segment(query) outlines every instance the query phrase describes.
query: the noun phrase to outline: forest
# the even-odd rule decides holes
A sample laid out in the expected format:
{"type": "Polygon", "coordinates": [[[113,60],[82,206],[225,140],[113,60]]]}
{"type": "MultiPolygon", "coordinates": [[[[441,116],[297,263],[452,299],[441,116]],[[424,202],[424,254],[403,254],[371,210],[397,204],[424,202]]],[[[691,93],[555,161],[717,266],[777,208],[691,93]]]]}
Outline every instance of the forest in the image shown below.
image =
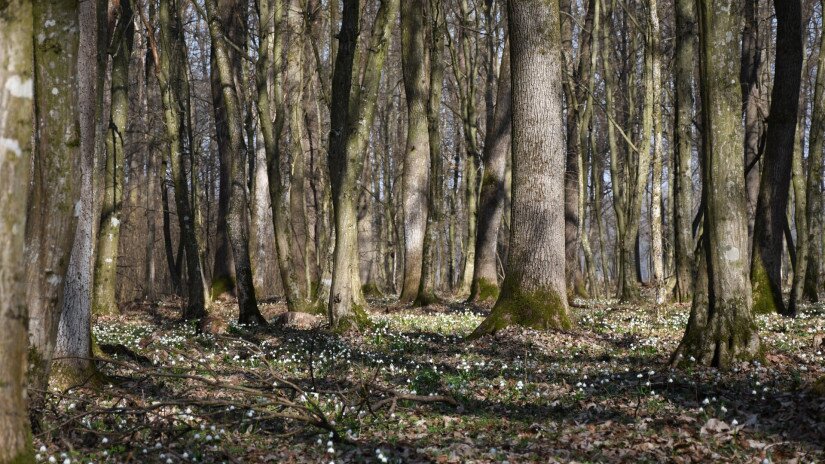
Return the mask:
{"type": "Polygon", "coordinates": [[[363,463],[672,462],[812,463],[825,461],[825,0],[0,0],[0,464],[63,463],[363,463]]]}

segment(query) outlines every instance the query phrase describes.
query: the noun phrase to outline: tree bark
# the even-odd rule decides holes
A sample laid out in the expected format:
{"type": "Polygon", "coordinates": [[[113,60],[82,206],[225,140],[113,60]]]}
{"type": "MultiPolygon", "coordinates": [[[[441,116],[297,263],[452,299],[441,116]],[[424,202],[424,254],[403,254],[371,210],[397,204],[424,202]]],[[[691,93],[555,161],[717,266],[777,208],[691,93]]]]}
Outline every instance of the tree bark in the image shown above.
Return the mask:
{"type": "Polygon", "coordinates": [[[401,10],[401,32],[403,77],[407,106],[408,123],[407,138],[404,160],[403,182],[404,244],[404,274],[400,300],[403,304],[412,302],[417,295],[420,283],[423,260],[423,249],[425,233],[429,213],[428,200],[429,159],[430,155],[429,138],[427,123],[427,102],[429,90],[429,74],[426,66],[428,53],[425,45],[427,0],[409,0],[403,2],[401,10]]]}
{"type": "MultiPolygon", "coordinates": [[[[248,213],[249,209],[246,187],[245,165],[248,155],[244,137],[241,107],[235,83],[235,72],[226,39],[221,31],[222,27],[221,18],[227,18],[220,11],[217,0],[206,0],[205,4],[208,16],[209,28],[217,68],[211,70],[218,73],[227,120],[230,153],[230,200],[227,218],[227,230],[234,260],[239,311],[238,319],[239,323],[265,325],[266,321],[258,310],[253,280],[249,251],[248,213]]],[[[235,9],[231,3],[219,6],[235,9]]]]}
{"type": "Polygon", "coordinates": [[[182,315],[183,320],[203,320],[207,313],[206,304],[207,299],[205,291],[199,242],[195,226],[195,220],[191,205],[192,200],[188,180],[190,176],[189,155],[185,148],[192,148],[185,144],[183,138],[186,132],[187,116],[182,110],[185,97],[183,89],[188,87],[180,65],[186,63],[186,57],[183,45],[183,29],[177,0],[160,0],[158,13],[160,28],[159,47],[156,58],[158,65],[155,69],[160,86],[169,156],[175,197],[175,204],[181,232],[180,238],[186,253],[188,301],[182,315]]]}
{"type": "Polygon", "coordinates": [[[651,203],[650,207],[651,233],[652,283],[655,290],[655,304],[661,304],[665,302],[664,262],[662,227],[662,200],[663,150],[661,72],[661,53],[659,41],[660,31],[658,12],[658,4],[656,0],[649,0],[648,5],[649,15],[648,19],[649,34],[648,43],[651,62],[651,86],[649,90],[653,113],[652,118],[653,137],[651,203]]]}
{"type": "Polygon", "coordinates": [[[26,289],[23,232],[26,228],[26,202],[29,185],[34,121],[32,117],[33,91],[33,21],[32,2],[13,0],[0,5],[0,187],[0,204],[4,205],[0,218],[0,233],[4,238],[0,244],[0,328],[3,335],[0,341],[0,399],[0,463],[33,463],[34,459],[29,422],[26,412],[27,330],[28,316],[26,302],[26,289]]]}
{"type": "MultiPolygon", "coordinates": [[[[812,105],[811,125],[809,130],[808,173],[806,188],[807,194],[806,213],[808,225],[808,261],[802,293],[802,299],[812,302],[819,302],[818,294],[821,284],[820,267],[822,263],[822,245],[818,239],[823,236],[822,211],[822,185],[823,151],[825,147],[825,33],[820,32],[820,41],[817,62],[817,72],[814,87],[814,95],[812,105]]],[[[825,1],[820,1],[821,5],[825,6],[825,1]]]]}
{"type": "Polygon", "coordinates": [[[566,329],[572,325],[568,310],[565,280],[564,189],[565,146],[563,129],[562,62],[558,3],[554,0],[513,0],[508,3],[512,85],[513,203],[509,258],[501,293],[491,313],[469,337],[475,338],[513,324],[542,329],[566,329]]]}
{"type": "Polygon", "coordinates": [[[798,113],[802,63],[801,5],[799,0],[774,2],[777,22],[775,77],[771,95],[771,105],[766,138],[766,143],[754,227],[753,251],[751,262],[751,280],[753,288],[754,311],[761,314],[773,312],[784,313],[786,309],[784,304],[781,285],[781,269],[783,250],[783,229],[785,225],[798,113]]]}
{"type": "Polygon", "coordinates": [[[79,34],[78,16],[79,4],[76,0],[57,1],[37,1],[33,2],[34,22],[34,37],[42,33],[43,41],[37,40],[34,47],[35,85],[35,146],[33,166],[33,179],[29,187],[29,196],[25,234],[25,281],[27,285],[25,304],[29,311],[29,367],[28,372],[29,404],[33,428],[39,429],[39,413],[43,407],[64,297],[63,288],[77,222],[75,214],[80,191],[76,181],[81,171],[80,130],[77,109],[79,97],[76,81],[79,34]]]}
{"type": "Polygon", "coordinates": [[[391,28],[398,13],[399,0],[382,0],[371,33],[361,86],[353,88],[353,64],[357,39],[359,4],[358,0],[345,0],[342,15],[341,29],[332,81],[332,93],[330,114],[329,159],[336,237],[328,314],[329,324],[340,330],[368,325],[368,318],[363,308],[365,302],[361,291],[358,267],[357,198],[358,194],[357,183],[363,168],[367,140],[374,118],[376,102],[381,76],[391,37],[391,28]]]}
{"type": "Polygon", "coordinates": [[[731,64],[739,58],[740,46],[735,38],[742,19],[741,7],[736,0],[699,0],[698,5],[700,64],[700,80],[704,134],[702,156],[704,228],[699,269],[702,273],[695,278],[694,300],[685,334],[672,359],[673,364],[696,364],[728,369],[737,361],[759,358],[762,352],[756,325],[751,313],[750,284],[747,273],[747,217],[743,158],[741,152],[744,136],[741,123],[741,88],[735,85],[737,74],[731,64]]]}
{"type": "Polygon", "coordinates": [[[481,189],[478,229],[476,239],[476,259],[469,301],[482,302],[490,300],[495,301],[499,295],[497,256],[498,237],[502,219],[506,194],[505,183],[505,169],[510,152],[511,132],[511,89],[509,40],[505,38],[504,50],[500,66],[495,108],[491,126],[487,128],[484,145],[484,176],[481,189]]]}
{"type": "Polygon", "coordinates": [[[696,13],[694,0],[676,0],[676,52],[674,69],[675,75],[674,148],[673,159],[674,179],[673,195],[674,209],[674,227],[675,299],[681,303],[690,302],[693,285],[692,278],[694,241],[691,228],[693,213],[693,182],[691,174],[693,107],[694,102],[693,85],[696,54],[695,45],[696,13]]]}

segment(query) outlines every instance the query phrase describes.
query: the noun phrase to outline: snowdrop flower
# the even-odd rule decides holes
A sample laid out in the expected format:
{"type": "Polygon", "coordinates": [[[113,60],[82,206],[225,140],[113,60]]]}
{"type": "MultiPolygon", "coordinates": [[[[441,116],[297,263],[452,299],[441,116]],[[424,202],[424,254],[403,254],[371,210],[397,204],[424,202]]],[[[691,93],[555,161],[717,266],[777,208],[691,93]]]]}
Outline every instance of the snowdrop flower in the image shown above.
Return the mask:
{"type": "Polygon", "coordinates": [[[733,419],[731,423],[731,425],[735,427],[736,426],[739,424],[737,419],[733,419]]]}

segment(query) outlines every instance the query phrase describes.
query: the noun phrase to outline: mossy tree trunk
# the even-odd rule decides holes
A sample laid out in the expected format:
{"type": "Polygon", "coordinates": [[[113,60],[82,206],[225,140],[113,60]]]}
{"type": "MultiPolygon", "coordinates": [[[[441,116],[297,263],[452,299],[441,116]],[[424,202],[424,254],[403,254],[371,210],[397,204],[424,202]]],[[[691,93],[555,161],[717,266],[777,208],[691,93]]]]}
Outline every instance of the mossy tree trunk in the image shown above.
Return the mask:
{"type": "MultiPolygon", "coordinates": [[[[817,302],[821,283],[820,268],[822,261],[822,253],[821,244],[819,239],[825,232],[822,227],[822,185],[823,151],[825,147],[825,33],[820,32],[820,39],[816,79],[814,85],[814,98],[812,103],[811,124],[809,131],[809,143],[808,174],[806,188],[807,193],[806,212],[808,223],[808,261],[802,293],[802,299],[813,302],[817,302]]],[[[820,1],[821,5],[825,6],[825,1],[820,1]]]]}
{"type": "Polygon", "coordinates": [[[505,170],[510,152],[511,130],[511,92],[509,40],[505,38],[504,50],[500,66],[495,108],[491,126],[487,128],[484,145],[484,175],[481,188],[474,273],[468,301],[480,302],[496,300],[499,294],[499,288],[497,262],[497,249],[499,230],[501,225],[506,195],[505,182],[505,170]]]}
{"type": "Polygon", "coordinates": [[[35,430],[40,426],[38,414],[43,405],[64,297],[63,288],[77,222],[74,211],[81,192],[76,181],[81,171],[80,132],[77,110],[78,90],[76,82],[79,35],[78,15],[79,3],[75,0],[33,2],[34,22],[34,36],[42,35],[43,40],[35,40],[34,50],[35,88],[35,145],[33,167],[33,180],[30,185],[25,236],[25,281],[27,285],[25,304],[29,312],[29,367],[28,372],[29,404],[35,430]]]}
{"type": "Polygon", "coordinates": [[[565,147],[563,126],[562,63],[558,3],[554,0],[515,0],[508,3],[508,12],[511,61],[512,93],[513,200],[509,257],[501,293],[491,313],[473,333],[470,338],[481,336],[512,324],[542,329],[563,329],[571,327],[565,283],[564,188],[565,147]]]}
{"type": "MultiPolygon", "coordinates": [[[[189,184],[190,172],[189,153],[185,150],[193,148],[184,142],[188,117],[183,110],[188,88],[183,72],[186,62],[185,48],[183,42],[183,27],[180,17],[180,6],[177,0],[161,0],[158,8],[159,30],[159,47],[153,45],[153,54],[158,65],[155,69],[160,86],[169,158],[175,197],[175,204],[181,232],[180,239],[185,250],[188,280],[188,301],[182,315],[184,320],[203,320],[207,313],[206,305],[207,297],[204,284],[203,272],[198,235],[196,229],[189,184]]],[[[154,40],[150,32],[150,41],[154,40]]]]}
{"type": "MultiPolygon", "coordinates": [[[[205,2],[216,67],[212,69],[212,73],[217,72],[220,81],[228,131],[230,152],[230,199],[227,217],[227,230],[234,260],[239,311],[238,322],[245,324],[267,324],[258,309],[253,280],[249,251],[248,213],[249,209],[246,187],[245,165],[248,155],[244,137],[241,106],[235,84],[235,70],[223,32],[221,19],[228,16],[225,12],[221,15],[217,0],[208,0],[205,2]]],[[[225,4],[220,7],[232,7],[225,4]]]]}
{"type": "Polygon", "coordinates": [[[751,280],[753,288],[754,310],[758,313],[785,312],[781,283],[781,270],[783,251],[783,238],[791,177],[798,114],[802,64],[803,60],[801,24],[801,5],[799,0],[774,1],[777,22],[775,74],[772,92],[761,178],[755,216],[751,270],[751,280]]]}
{"type": "Polygon", "coordinates": [[[743,158],[741,152],[744,136],[741,121],[741,88],[734,84],[738,77],[733,65],[739,57],[740,45],[735,39],[742,20],[742,13],[737,3],[730,0],[701,0],[698,5],[700,65],[700,92],[702,99],[702,126],[704,130],[702,157],[704,220],[702,242],[691,313],[685,334],[673,357],[673,364],[686,364],[694,361],[700,365],[729,368],[737,361],[746,361],[761,356],[761,347],[756,325],[751,313],[750,284],[747,273],[748,257],[747,217],[743,158]]]}
{"type": "Polygon", "coordinates": [[[332,80],[332,90],[330,114],[329,159],[336,236],[330,297],[327,313],[330,325],[338,329],[367,325],[368,319],[363,307],[365,303],[360,284],[358,255],[357,208],[357,185],[363,166],[370,129],[373,124],[380,81],[391,38],[392,27],[398,14],[399,0],[382,0],[372,27],[360,85],[353,86],[353,64],[357,44],[359,4],[358,0],[345,0],[343,9],[336,60],[332,80]]]}
{"type": "Polygon", "coordinates": [[[119,314],[116,298],[116,286],[120,231],[122,219],[123,191],[125,177],[124,164],[124,143],[127,132],[127,119],[129,107],[129,64],[134,34],[134,25],[130,0],[121,1],[117,27],[113,35],[116,41],[113,45],[111,76],[111,106],[109,123],[105,142],[106,150],[105,173],[102,210],[100,218],[93,290],[93,313],[98,314],[119,314]]]}
{"type": "Polygon", "coordinates": [[[404,273],[400,299],[403,304],[413,302],[418,294],[424,257],[424,239],[429,214],[428,199],[429,159],[430,155],[427,113],[427,104],[429,92],[429,73],[427,68],[426,19],[428,8],[428,0],[409,0],[402,2],[401,16],[402,63],[404,87],[407,105],[408,124],[403,173],[404,254],[404,273]]]}
{"type": "Polygon", "coordinates": [[[5,238],[0,244],[0,331],[3,335],[0,339],[0,409],[0,464],[16,463],[27,464],[35,462],[26,410],[27,334],[27,315],[23,232],[26,228],[26,203],[30,174],[34,122],[32,118],[33,94],[33,21],[32,2],[25,0],[14,0],[0,4],[0,187],[0,204],[4,205],[0,217],[0,233],[5,238]]]}
{"type": "Polygon", "coordinates": [[[674,233],[675,289],[675,300],[681,303],[691,301],[694,243],[691,227],[693,212],[693,182],[691,172],[693,109],[694,104],[693,87],[696,54],[695,37],[696,8],[694,0],[676,0],[676,34],[674,71],[675,89],[673,172],[674,233]]]}

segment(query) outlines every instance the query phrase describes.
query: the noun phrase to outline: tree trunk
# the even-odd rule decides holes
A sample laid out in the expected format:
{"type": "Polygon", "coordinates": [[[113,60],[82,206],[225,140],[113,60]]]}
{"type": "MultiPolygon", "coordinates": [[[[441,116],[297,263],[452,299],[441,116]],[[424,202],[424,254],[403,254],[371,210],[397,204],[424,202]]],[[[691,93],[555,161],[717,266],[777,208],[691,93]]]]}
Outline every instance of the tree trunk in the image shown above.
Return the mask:
{"type": "Polygon", "coordinates": [[[495,108],[491,126],[487,128],[484,145],[484,176],[481,189],[474,272],[470,294],[468,301],[481,302],[490,300],[495,301],[499,295],[499,287],[497,265],[497,253],[498,237],[502,219],[506,194],[505,183],[505,169],[510,152],[511,130],[511,91],[509,42],[506,37],[500,68],[495,108]]]}
{"type": "Polygon", "coordinates": [[[564,189],[565,146],[563,129],[562,62],[558,3],[553,0],[523,0],[508,2],[512,87],[513,201],[509,258],[501,293],[491,313],[473,333],[472,339],[513,324],[541,329],[568,328],[572,325],[568,311],[565,280],[564,189]]]}
{"type": "MultiPolygon", "coordinates": [[[[748,229],[749,233],[749,243],[752,242],[757,199],[759,190],[760,172],[758,164],[760,143],[764,130],[760,109],[762,96],[761,92],[760,79],[762,73],[763,53],[759,36],[760,23],[759,6],[761,2],[757,0],[745,0],[743,6],[745,20],[742,35],[742,50],[740,64],[740,83],[742,90],[742,105],[744,114],[745,128],[744,157],[745,167],[753,166],[746,174],[747,205],[749,217],[748,229]]],[[[769,35],[764,30],[762,35],[769,35]]]]}
{"type": "MultiPolygon", "coordinates": [[[[245,165],[248,154],[244,138],[241,106],[235,84],[235,70],[226,40],[221,31],[222,27],[221,19],[229,16],[220,12],[217,0],[207,0],[205,4],[209,20],[209,28],[217,69],[212,69],[213,73],[218,72],[227,120],[228,133],[231,150],[230,161],[230,200],[227,218],[227,229],[234,259],[239,310],[238,322],[244,324],[254,324],[265,325],[266,321],[258,310],[253,280],[249,251],[248,213],[249,209],[246,187],[245,165]]],[[[221,4],[220,8],[232,8],[228,11],[237,10],[233,4],[221,4]]]]}
{"type": "Polygon", "coordinates": [[[796,131],[802,63],[801,5],[799,0],[784,2],[774,1],[777,23],[775,77],[771,95],[771,105],[766,138],[766,144],[754,228],[753,251],[751,263],[751,280],[753,288],[754,311],[760,314],[775,312],[785,313],[781,284],[781,269],[783,250],[782,242],[785,223],[796,131]]]}
{"type": "Polygon", "coordinates": [[[353,326],[365,326],[369,321],[363,308],[364,300],[361,292],[358,268],[357,198],[358,194],[357,184],[362,170],[369,132],[372,127],[381,75],[391,38],[391,29],[398,12],[399,0],[382,0],[372,30],[361,85],[353,89],[353,64],[357,39],[359,4],[358,0],[345,0],[343,10],[338,50],[332,81],[332,93],[330,115],[329,158],[336,238],[328,316],[330,324],[341,331],[353,326]]]}
{"type": "MultiPolygon", "coordinates": [[[[818,295],[821,278],[819,270],[822,262],[821,242],[817,239],[823,235],[822,212],[822,185],[823,151],[825,147],[825,33],[820,32],[820,40],[816,79],[814,85],[814,96],[812,107],[811,125],[809,131],[808,169],[806,214],[808,225],[808,262],[802,294],[802,299],[812,302],[819,301],[818,295]]],[[[821,1],[821,5],[825,6],[825,1],[821,1]]]]}
{"type": "Polygon", "coordinates": [[[429,0],[430,16],[430,41],[428,53],[430,61],[429,76],[429,93],[427,103],[427,113],[430,173],[429,180],[428,209],[430,213],[427,220],[425,238],[423,246],[423,259],[420,283],[414,306],[425,306],[438,301],[436,294],[436,269],[435,255],[437,244],[438,232],[442,217],[442,156],[440,118],[444,73],[444,35],[447,31],[442,0],[429,0]]]}
{"type": "Polygon", "coordinates": [[[425,45],[427,0],[408,0],[403,2],[401,12],[402,65],[407,106],[408,124],[403,176],[404,250],[404,275],[400,299],[402,303],[412,302],[417,295],[420,283],[423,260],[423,250],[425,231],[428,219],[428,196],[429,160],[430,154],[427,121],[427,107],[429,76],[426,67],[428,53],[425,45]]]}
{"type": "Polygon", "coordinates": [[[662,224],[662,183],[663,167],[662,163],[663,149],[661,73],[661,52],[659,42],[660,31],[657,0],[652,0],[648,3],[649,17],[649,32],[648,45],[650,49],[652,73],[651,78],[650,97],[653,113],[653,135],[651,204],[650,208],[651,216],[651,246],[650,250],[652,261],[652,281],[655,291],[655,304],[663,304],[666,297],[665,293],[662,224]]]}
{"type": "Polygon", "coordinates": [[[117,30],[113,34],[118,42],[112,57],[111,80],[111,110],[105,144],[106,148],[106,158],[103,201],[98,234],[98,248],[95,265],[93,308],[94,314],[119,314],[116,298],[116,286],[120,231],[122,222],[123,188],[125,179],[124,162],[124,141],[127,131],[127,121],[129,106],[129,64],[134,34],[131,5],[129,0],[121,0],[117,30]]]}
{"type": "Polygon", "coordinates": [[[58,359],[53,363],[50,381],[52,386],[62,389],[84,383],[96,373],[95,366],[91,361],[91,318],[93,305],[97,235],[100,216],[99,170],[106,156],[104,139],[105,131],[103,123],[105,110],[103,99],[107,58],[107,3],[102,1],[90,1],[81,4],[79,15],[80,38],[79,43],[78,69],[91,70],[78,78],[80,130],[80,147],[82,158],[80,182],[81,186],[80,201],[76,207],[78,221],[64,287],[64,302],[58,329],[55,355],[58,359]]]}
{"type": "Polygon", "coordinates": [[[206,298],[199,243],[191,204],[192,200],[188,180],[190,176],[189,155],[184,149],[193,147],[185,145],[183,138],[188,117],[182,111],[184,97],[182,89],[188,86],[181,74],[181,66],[186,64],[186,56],[183,49],[183,27],[181,22],[177,0],[160,0],[159,7],[160,37],[156,60],[158,64],[156,71],[160,86],[169,156],[175,196],[175,204],[181,232],[180,240],[185,248],[188,280],[188,301],[182,315],[184,320],[201,320],[207,315],[206,298]]]}
{"type": "Polygon", "coordinates": [[[693,286],[692,279],[694,242],[691,227],[693,212],[693,201],[692,196],[693,184],[691,172],[693,108],[694,101],[693,86],[696,53],[695,48],[695,38],[696,8],[694,0],[676,0],[676,53],[674,66],[675,80],[674,142],[673,165],[674,175],[673,179],[674,225],[675,299],[682,304],[690,301],[693,286]]]}
{"type": "Polygon", "coordinates": [[[35,42],[34,52],[35,80],[35,146],[33,166],[33,180],[29,187],[29,196],[25,234],[25,279],[27,290],[25,304],[29,311],[29,367],[28,372],[29,404],[34,430],[39,429],[39,415],[44,403],[58,327],[64,299],[63,288],[77,222],[75,211],[80,192],[77,180],[81,172],[80,131],[77,110],[79,95],[75,79],[77,75],[79,32],[78,18],[79,4],[76,0],[57,1],[37,1],[33,3],[34,21],[34,35],[42,34],[44,40],[35,42]]]}
{"type": "Polygon", "coordinates": [[[701,95],[704,133],[702,155],[704,222],[704,234],[699,268],[704,274],[697,276],[694,301],[685,334],[672,359],[673,364],[696,364],[728,369],[738,360],[749,360],[761,356],[760,341],[751,311],[750,284],[747,273],[747,217],[743,159],[741,149],[744,138],[741,122],[741,88],[727,83],[736,82],[737,75],[730,65],[739,57],[740,47],[734,38],[742,22],[741,10],[728,0],[702,0],[698,3],[701,95]]]}
{"type": "Polygon", "coordinates": [[[34,463],[34,455],[26,410],[27,334],[27,315],[24,249],[24,231],[26,227],[26,203],[30,172],[34,122],[32,118],[33,78],[33,27],[32,2],[13,0],[0,5],[0,186],[0,202],[3,206],[3,212],[0,216],[0,233],[4,238],[0,245],[0,330],[3,334],[0,341],[0,399],[0,463],[34,463]]]}

